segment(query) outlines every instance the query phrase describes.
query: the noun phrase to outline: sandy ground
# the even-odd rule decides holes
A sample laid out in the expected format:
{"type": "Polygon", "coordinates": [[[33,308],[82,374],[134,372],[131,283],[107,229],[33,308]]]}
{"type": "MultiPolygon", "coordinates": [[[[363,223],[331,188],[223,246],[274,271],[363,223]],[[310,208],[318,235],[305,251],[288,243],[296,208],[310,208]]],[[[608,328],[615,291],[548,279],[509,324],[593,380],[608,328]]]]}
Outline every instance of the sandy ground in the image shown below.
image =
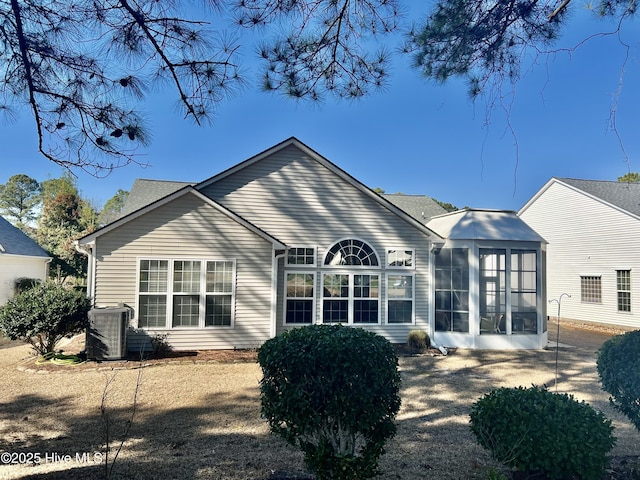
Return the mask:
{"type": "MultiPolygon", "coordinates": [[[[6,344],[0,347],[0,454],[10,454],[13,465],[0,464],[0,479],[74,479],[109,478],[128,479],[182,478],[243,480],[250,479],[287,478],[282,472],[304,474],[304,467],[298,451],[270,435],[260,415],[258,382],[261,376],[259,366],[249,359],[219,361],[192,358],[171,359],[141,368],[137,365],[93,364],[84,368],[66,367],[43,369],[34,366],[26,345],[6,344]],[[133,422],[115,464],[112,463],[124,428],[131,414],[136,390],[136,410],[133,422]],[[105,416],[100,408],[106,391],[105,416]],[[106,443],[112,448],[105,464],[106,443]],[[105,465],[115,469],[105,473],[105,465]]],[[[468,411],[472,403],[489,390],[502,386],[547,385],[551,391],[567,392],[603,411],[614,423],[618,442],[611,454],[620,457],[639,455],[640,436],[626,420],[609,406],[607,394],[600,389],[595,366],[597,347],[615,332],[561,326],[559,349],[503,352],[456,350],[445,356],[417,356],[400,358],[403,406],[397,418],[398,431],[380,462],[381,479],[437,478],[445,479],[487,479],[491,468],[499,468],[476,443],[468,429],[468,411]]]]}

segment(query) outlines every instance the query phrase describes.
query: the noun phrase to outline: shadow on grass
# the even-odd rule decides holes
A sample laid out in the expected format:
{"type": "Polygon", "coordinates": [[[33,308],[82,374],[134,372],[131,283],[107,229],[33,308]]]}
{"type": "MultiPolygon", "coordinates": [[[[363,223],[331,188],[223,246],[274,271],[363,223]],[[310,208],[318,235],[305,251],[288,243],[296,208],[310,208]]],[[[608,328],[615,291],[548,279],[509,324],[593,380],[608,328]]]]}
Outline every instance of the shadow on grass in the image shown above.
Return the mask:
{"type": "MultiPolygon", "coordinates": [[[[189,401],[190,384],[195,381],[207,381],[205,377],[192,377],[190,367],[186,365],[170,370],[184,375],[181,389],[171,391],[173,397],[160,404],[145,390],[128,438],[118,459],[111,479],[191,478],[239,480],[306,478],[300,453],[269,433],[261,418],[257,388],[227,389],[228,393],[214,392],[201,399],[189,401]]],[[[398,430],[380,461],[381,479],[439,478],[446,479],[487,479],[490,469],[501,469],[476,443],[468,427],[469,408],[479,397],[500,386],[530,386],[532,378],[553,390],[555,379],[555,351],[483,352],[458,350],[449,357],[408,357],[400,359],[403,406],[397,418],[398,430]]],[[[2,431],[0,450],[15,452],[51,452],[63,455],[104,452],[103,426],[98,404],[92,414],[69,410],[72,397],[48,398],[25,394],[0,405],[0,425],[13,425],[13,432],[2,431]]],[[[559,350],[558,369],[559,392],[567,391],[603,410],[607,409],[606,395],[601,392],[595,376],[595,357],[578,350],[559,350]]],[[[33,480],[105,478],[104,465],[72,464],[57,466],[54,472],[38,472],[23,467],[14,477],[33,480]]],[[[111,447],[116,447],[124,424],[130,413],[131,404],[125,398],[109,410],[114,423],[111,447]]],[[[153,385],[143,384],[144,388],[163,389],[162,376],[158,374],[153,385]]],[[[204,368],[201,372],[216,372],[204,368]]]]}

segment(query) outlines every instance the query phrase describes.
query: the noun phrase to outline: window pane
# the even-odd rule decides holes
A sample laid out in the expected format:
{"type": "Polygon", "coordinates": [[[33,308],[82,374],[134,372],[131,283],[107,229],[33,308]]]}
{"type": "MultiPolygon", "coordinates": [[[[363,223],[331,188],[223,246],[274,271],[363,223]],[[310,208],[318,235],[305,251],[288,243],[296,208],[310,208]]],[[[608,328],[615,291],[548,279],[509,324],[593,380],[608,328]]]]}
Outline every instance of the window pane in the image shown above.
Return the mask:
{"type": "Polygon", "coordinates": [[[378,323],[378,319],[379,303],[377,300],[354,300],[354,323],[378,323]]]}
{"type": "Polygon", "coordinates": [[[173,291],[177,293],[198,293],[200,290],[200,261],[174,261],[174,268],[173,291]]]}
{"type": "Polygon", "coordinates": [[[465,332],[465,333],[469,331],[469,316],[468,312],[453,312],[452,331],[459,332],[465,332]]]}
{"type": "Polygon", "coordinates": [[[174,295],[173,300],[173,327],[188,326],[197,327],[199,324],[199,295],[174,295]]]}
{"type": "Polygon", "coordinates": [[[329,274],[323,276],[323,297],[349,297],[349,275],[329,274]]]}
{"type": "Polygon", "coordinates": [[[342,241],[334,245],[329,251],[325,259],[325,265],[340,265],[363,266],[378,266],[379,264],[377,256],[371,247],[362,241],[352,239],[342,241]]]}
{"type": "Polygon", "coordinates": [[[435,291],[435,307],[437,311],[451,310],[452,303],[451,298],[451,291],[435,291]]]}
{"type": "Polygon", "coordinates": [[[166,328],[166,319],[167,299],[166,295],[141,295],[139,302],[139,328],[153,327],[166,328]]]}
{"type": "Polygon", "coordinates": [[[206,298],[205,321],[205,326],[231,326],[232,310],[232,295],[208,295],[206,298]]]}
{"type": "Polygon", "coordinates": [[[412,312],[413,302],[410,300],[390,300],[388,303],[388,323],[396,324],[401,323],[412,323],[412,312]]]}
{"type": "Polygon", "coordinates": [[[387,250],[387,258],[388,266],[397,267],[413,267],[413,251],[409,250],[387,250]]]}
{"type": "Polygon", "coordinates": [[[323,305],[323,323],[335,323],[337,322],[346,323],[348,322],[348,300],[324,300],[323,305]]]}
{"type": "Polygon", "coordinates": [[[206,291],[213,293],[232,293],[234,280],[233,273],[233,262],[229,261],[208,261],[206,267],[206,291]]]}
{"type": "Polygon", "coordinates": [[[287,258],[287,263],[290,265],[313,265],[315,262],[315,248],[289,248],[287,258]]]}
{"type": "Polygon", "coordinates": [[[413,277],[409,275],[388,275],[388,294],[389,298],[413,298],[413,277]]]}
{"type": "Polygon", "coordinates": [[[601,303],[601,277],[597,276],[581,276],[581,301],[585,303],[601,303]]]}
{"type": "Polygon", "coordinates": [[[287,288],[286,295],[290,298],[298,298],[313,297],[314,282],[314,278],[313,274],[287,274],[287,288]]]}
{"type": "Polygon", "coordinates": [[[354,298],[378,298],[379,290],[379,275],[354,275],[354,298]]]}
{"type": "Polygon", "coordinates": [[[452,278],[452,272],[450,268],[445,269],[443,268],[438,268],[435,272],[435,289],[447,289],[451,288],[452,278]]]}
{"type": "Polygon", "coordinates": [[[168,261],[164,260],[142,260],[140,263],[140,276],[139,291],[146,293],[156,293],[167,292],[168,272],[168,261]]]}
{"type": "Polygon", "coordinates": [[[313,304],[313,300],[287,300],[286,307],[286,318],[285,320],[287,324],[312,324],[313,314],[312,308],[313,304]]]}

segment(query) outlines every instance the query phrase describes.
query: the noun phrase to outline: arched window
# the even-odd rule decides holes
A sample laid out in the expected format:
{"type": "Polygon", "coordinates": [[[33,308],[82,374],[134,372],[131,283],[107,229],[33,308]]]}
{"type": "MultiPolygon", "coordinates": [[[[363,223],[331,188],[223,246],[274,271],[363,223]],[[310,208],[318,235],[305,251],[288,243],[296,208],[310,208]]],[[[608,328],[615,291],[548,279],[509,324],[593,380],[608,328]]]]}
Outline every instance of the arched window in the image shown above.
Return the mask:
{"type": "Polygon", "coordinates": [[[378,266],[379,264],[377,256],[371,247],[364,242],[353,239],[347,239],[339,242],[332,246],[325,258],[324,264],[332,266],[378,266]]]}

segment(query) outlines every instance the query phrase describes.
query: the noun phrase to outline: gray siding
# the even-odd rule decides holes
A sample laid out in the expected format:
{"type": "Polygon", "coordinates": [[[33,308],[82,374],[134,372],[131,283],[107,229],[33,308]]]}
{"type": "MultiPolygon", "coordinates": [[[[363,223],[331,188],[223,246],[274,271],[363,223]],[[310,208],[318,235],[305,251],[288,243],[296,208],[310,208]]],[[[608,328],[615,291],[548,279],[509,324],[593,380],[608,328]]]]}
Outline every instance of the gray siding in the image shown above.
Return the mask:
{"type": "MultiPolygon", "coordinates": [[[[547,249],[547,299],[557,299],[563,293],[571,294],[571,299],[562,299],[561,316],[568,319],[613,324],[636,328],[640,328],[640,221],[635,217],[558,183],[553,183],[520,214],[521,218],[549,242],[547,249]],[[617,297],[616,270],[631,270],[631,312],[617,312],[617,297]],[[600,276],[602,285],[602,303],[598,304],[581,302],[580,276],[600,276]]],[[[557,315],[557,307],[554,303],[547,312],[552,316],[557,315]]]]}
{"type": "MultiPolygon", "coordinates": [[[[383,280],[386,272],[384,266],[387,248],[410,248],[415,250],[416,268],[405,273],[415,273],[415,297],[416,325],[380,325],[367,328],[386,335],[393,342],[405,342],[408,331],[414,328],[429,329],[430,283],[430,237],[366,194],[292,145],[267,158],[245,167],[202,189],[202,193],[212,198],[290,246],[304,246],[317,248],[317,264],[321,265],[326,252],[335,242],[347,238],[356,238],[366,242],[377,251],[383,269],[379,272],[383,280]]],[[[278,333],[284,329],[283,319],[284,271],[279,269],[277,316],[278,333]]],[[[320,313],[320,272],[316,276],[316,312],[320,313]]],[[[380,301],[384,319],[385,301],[380,301]]],[[[381,299],[387,298],[383,287],[381,299]]]]}
{"type": "MultiPolygon", "coordinates": [[[[168,341],[177,349],[251,348],[259,345],[270,337],[272,289],[272,267],[273,249],[272,244],[193,195],[185,195],[159,208],[141,216],[97,238],[96,306],[112,306],[122,303],[137,307],[136,291],[138,258],[206,258],[236,260],[235,327],[230,327],[168,329],[150,330],[148,334],[169,333],[168,341]]],[[[139,347],[140,337],[132,334],[129,349],[136,351],[139,347]]],[[[137,319],[133,318],[132,326],[137,326],[137,319]]]]}

